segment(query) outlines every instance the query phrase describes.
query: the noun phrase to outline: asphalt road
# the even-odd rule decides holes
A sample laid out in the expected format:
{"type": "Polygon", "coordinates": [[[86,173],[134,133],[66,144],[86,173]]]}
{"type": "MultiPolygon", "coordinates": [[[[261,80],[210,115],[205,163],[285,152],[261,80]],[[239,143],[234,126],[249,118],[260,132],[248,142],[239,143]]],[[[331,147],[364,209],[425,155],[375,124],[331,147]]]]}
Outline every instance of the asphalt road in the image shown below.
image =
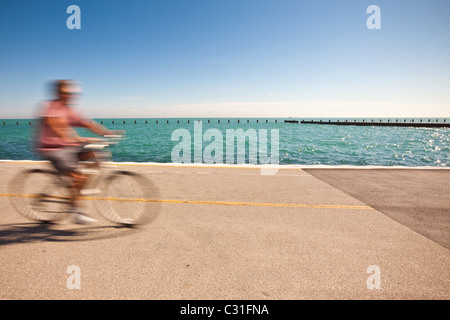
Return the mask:
{"type": "Polygon", "coordinates": [[[396,170],[388,169],[359,170],[343,169],[308,169],[307,172],[368,205],[450,250],[450,170],[410,170],[400,169],[396,170]]]}
{"type": "MultiPolygon", "coordinates": [[[[320,177],[320,171],[307,171],[296,168],[279,169],[275,175],[262,175],[258,168],[239,168],[150,165],[119,166],[146,175],[159,189],[160,210],[158,219],[151,224],[139,229],[118,228],[92,212],[92,216],[101,219],[97,225],[86,227],[63,221],[57,224],[37,224],[22,217],[10,206],[7,186],[16,173],[25,168],[38,167],[41,163],[0,163],[0,299],[450,299],[450,250],[437,242],[446,243],[445,236],[434,239],[387,215],[384,209],[370,205],[366,198],[350,194],[349,187],[339,185],[343,175],[357,179],[360,170],[334,173],[341,178],[334,179],[331,171],[320,177]]],[[[443,211],[437,220],[448,226],[448,204],[444,198],[448,191],[448,184],[439,191],[443,211]]],[[[421,196],[427,198],[424,192],[435,192],[430,185],[422,185],[434,171],[420,173],[421,179],[411,179],[422,191],[421,196]]],[[[395,173],[377,170],[370,174],[379,178],[377,187],[382,188],[383,176],[395,173]]],[[[417,170],[408,170],[401,173],[407,177],[417,175],[417,170]]],[[[86,210],[92,211],[92,202],[85,201],[86,210]]],[[[392,199],[405,204],[405,199],[398,197],[392,199]]],[[[374,181],[366,178],[368,186],[374,181]]]]}

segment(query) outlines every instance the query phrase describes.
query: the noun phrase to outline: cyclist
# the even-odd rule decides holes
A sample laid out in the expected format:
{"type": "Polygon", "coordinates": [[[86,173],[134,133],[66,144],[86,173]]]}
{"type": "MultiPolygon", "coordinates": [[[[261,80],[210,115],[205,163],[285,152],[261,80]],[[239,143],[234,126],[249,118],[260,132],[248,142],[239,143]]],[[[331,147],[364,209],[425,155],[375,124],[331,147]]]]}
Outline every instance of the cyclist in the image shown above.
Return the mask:
{"type": "Polygon", "coordinates": [[[81,127],[88,129],[98,135],[108,135],[116,133],[91,120],[85,119],[73,108],[73,103],[76,97],[81,94],[81,88],[77,82],[70,80],[56,80],[54,83],[54,89],[55,99],[45,103],[43,111],[41,115],[41,125],[38,134],[38,151],[45,159],[49,160],[59,173],[68,177],[71,182],[71,207],[70,212],[75,223],[80,224],[90,224],[98,221],[83,214],[78,202],[80,195],[80,191],[87,181],[88,177],[77,169],[77,165],[80,160],[87,160],[96,158],[94,152],[83,149],[83,145],[96,140],[95,138],[88,138],[79,136],[74,128],[81,127]]]}

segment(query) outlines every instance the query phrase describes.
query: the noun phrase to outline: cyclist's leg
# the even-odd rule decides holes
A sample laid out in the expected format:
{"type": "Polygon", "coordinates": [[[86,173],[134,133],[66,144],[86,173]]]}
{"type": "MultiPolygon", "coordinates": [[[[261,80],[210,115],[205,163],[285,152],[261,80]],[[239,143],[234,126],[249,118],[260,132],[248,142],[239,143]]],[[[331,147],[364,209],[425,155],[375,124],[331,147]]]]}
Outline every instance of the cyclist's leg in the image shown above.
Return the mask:
{"type": "Polygon", "coordinates": [[[70,202],[72,206],[76,208],[79,196],[79,192],[83,186],[86,182],[87,178],[82,174],[77,171],[77,167],[79,160],[79,156],[81,152],[81,147],[75,146],[74,147],[70,146],[63,149],[48,151],[44,153],[45,158],[50,161],[54,168],[62,175],[69,177],[70,182],[71,196],[70,202]]]}
{"type": "Polygon", "coordinates": [[[70,202],[71,208],[70,212],[73,214],[74,222],[82,224],[88,224],[96,222],[96,220],[83,215],[79,205],[80,196],[80,192],[82,188],[86,183],[88,179],[86,175],[82,174],[78,169],[78,164],[80,160],[80,156],[83,152],[82,146],[71,146],[63,149],[47,152],[45,156],[53,165],[60,174],[68,177],[70,181],[68,186],[70,190],[70,202]]]}
{"type": "Polygon", "coordinates": [[[72,179],[73,183],[72,190],[72,208],[71,212],[73,215],[73,221],[78,224],[91,224],[97,222],[97,220],[87,216],[83,213],[79,204],[80,197],[81,191],[88,181],[89,179],[89,174],[83,174],[79,169],[79,160],[89,160],[93,158],[90,152],[86,151],[81,147],[78,148],[74,148],[71,153],[69,158],[69,162],[72,168],[69,174],[72,179]]]}
{"type": "Polygon", "coordinates": [[[87,161],[92,160],[92,165],[88,166],[90,167],[88,168],[99,169],[100,166],[98,161],[97,160],[97,156],[95,152],[91,150],[84,150],[79,153],[79,160],[83,161],[87,161]]]}
{"type": "Polygon", "coordinates": [[[73,208],[79,208],[79,204],[80,192],[83,187],[86,183],[88,179],[87,180],[87,176],[80,173],[75,170],[68,172],[68,176],[70,177],[72,181],[71,190],[71,204],[73,208]]]}

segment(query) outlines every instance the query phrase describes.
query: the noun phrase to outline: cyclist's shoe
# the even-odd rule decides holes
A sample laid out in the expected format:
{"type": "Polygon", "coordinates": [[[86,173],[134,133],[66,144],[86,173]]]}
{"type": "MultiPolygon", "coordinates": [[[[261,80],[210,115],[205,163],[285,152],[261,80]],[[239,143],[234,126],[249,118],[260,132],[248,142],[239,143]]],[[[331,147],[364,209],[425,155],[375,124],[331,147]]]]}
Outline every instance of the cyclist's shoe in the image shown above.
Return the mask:
{"type": "Polygon", "coordinates": [[[126,225],[131,226],[135,224],[135,221],[133,219],[129,218],[122,218],[118,221],[117,222],[124,225],[126,225]]]}
{"type": "Polygon", "coordinates": [[[102,191],[97,188],[93,188],[95,189],[84,189],[80,190],[80,194],[83,195],[89,195],[100,194],[101,192],[102,191]]]}
{"type": "Polygon", "coordinates": [[[86,225],[94,224],[98,222],[99,221],[95,219],[87,216],[82,213],[77,209],[71,209],[70,212],[72,216],[72,221],[77,224],[86,225]]]}

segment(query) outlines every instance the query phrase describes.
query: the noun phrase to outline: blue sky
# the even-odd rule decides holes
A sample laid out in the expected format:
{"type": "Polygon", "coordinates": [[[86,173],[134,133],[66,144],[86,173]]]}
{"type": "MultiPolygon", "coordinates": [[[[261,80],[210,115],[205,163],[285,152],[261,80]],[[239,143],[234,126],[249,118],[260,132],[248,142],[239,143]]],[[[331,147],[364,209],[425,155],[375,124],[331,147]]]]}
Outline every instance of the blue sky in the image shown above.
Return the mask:
{"type": "Polygon", "coordinates": [[[2,0],[0,4],[0,118],[31,118],[38,102],[49,97],[45,87],[50,80],[62,78],[79,80],[83,85],[84,94],[79,106],[88,117],[319,117],[450,117],[450,1],[372,0],[163,0],[128,1],[2,0]],[[81,8],[81,30],[70,30],[66,27],[67,7],[74,4],[81,8]],[[366,11],[369,5],[378,5],[381,10],[381,30],[368,30],[366,22],[370,15],[366,11]]]}

